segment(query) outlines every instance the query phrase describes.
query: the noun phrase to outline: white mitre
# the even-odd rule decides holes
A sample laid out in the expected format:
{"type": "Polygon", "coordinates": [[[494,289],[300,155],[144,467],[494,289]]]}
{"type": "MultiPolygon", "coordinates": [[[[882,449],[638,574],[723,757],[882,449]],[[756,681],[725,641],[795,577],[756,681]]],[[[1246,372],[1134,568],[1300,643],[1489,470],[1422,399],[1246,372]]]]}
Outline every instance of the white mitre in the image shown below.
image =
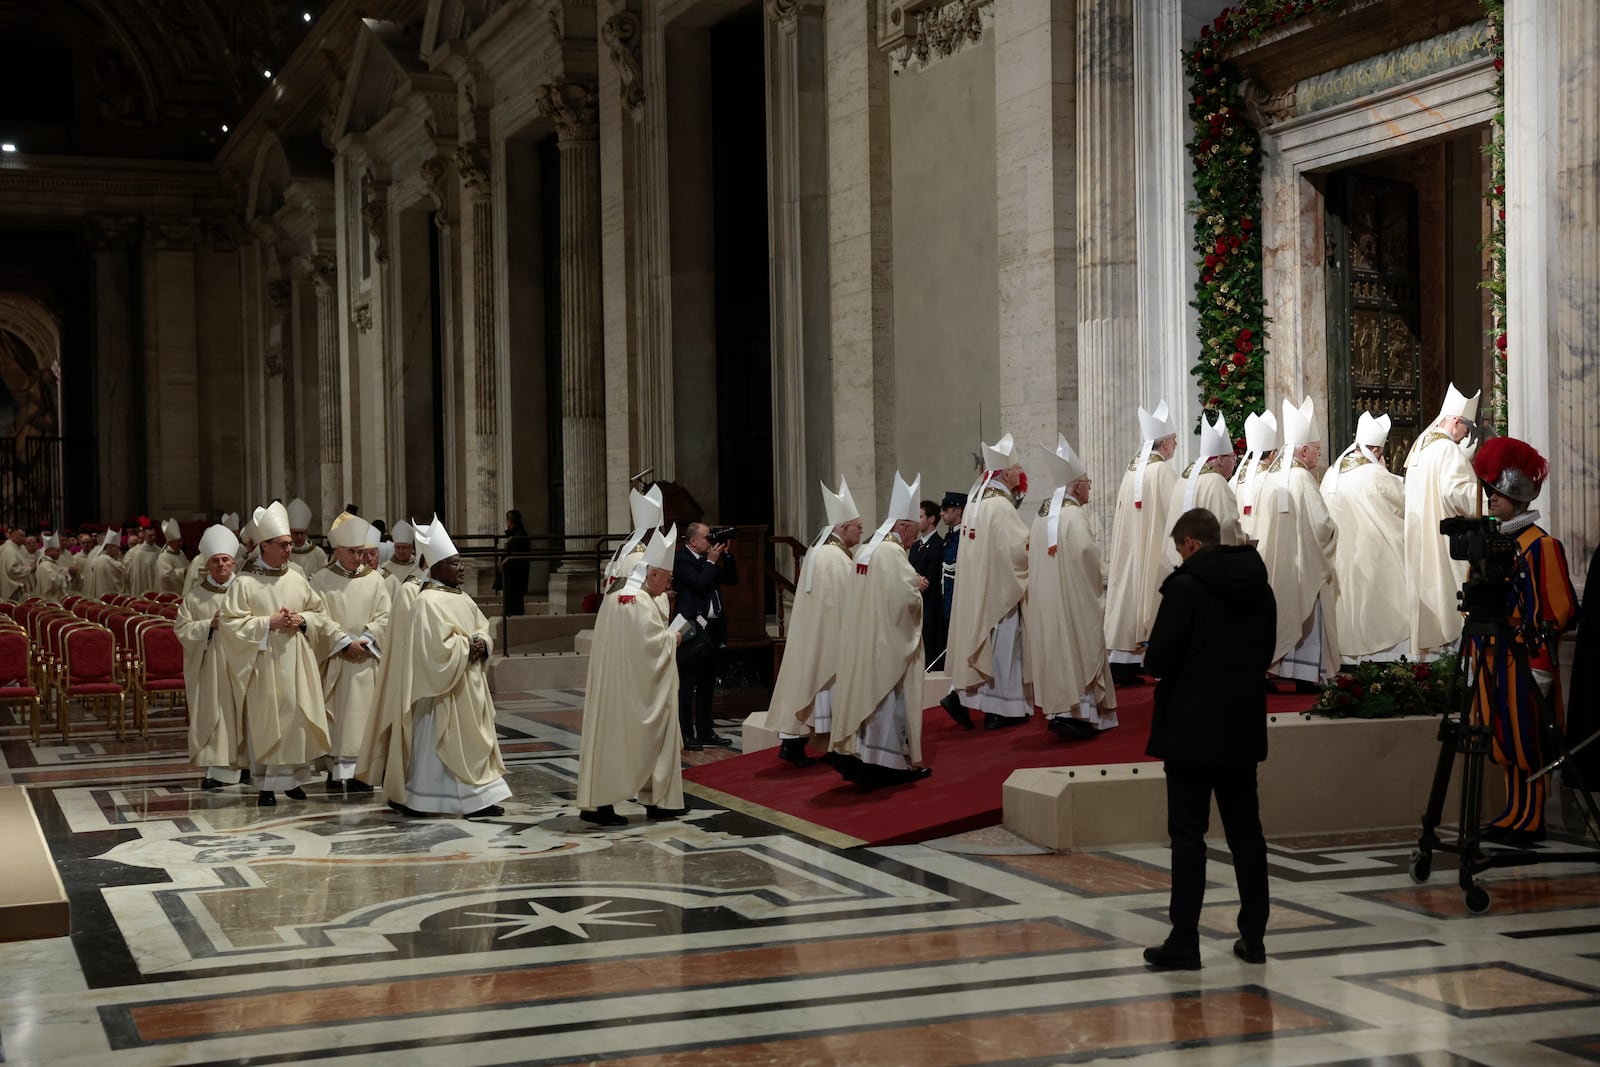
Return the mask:
{"type": "Polygon", "coordinates": [[[365,543],[367,532],[372,528],[362,519],[348,512],[342,512],[332,523],[328,532],[329,541],[336,548],[361,548],[365,543]]]}
{"type": "Polygon", "coordinates": [[[312,515],[310,507],[303,499],[296,497],[286,505],[286,513],[291,530],[309,530],[312,519],[312,515]]]}
{"type": "Polygon", "coordinates": [[[1148,411],[1142,406],[1138,407],[1137,414],[1141,432],[1142,441],[1135,469],[1134,494],[1134,506],[1142,507],[1144,478],[1150,453],[1154,446],[1155,442],[1175,433],[1175,428],[1170,416],[1167,402],[1163,398],[1153,411],[1148,411]]]}
{"type": "Polygon", "coordinates": [[[1282,419],[1281,424],[1284,449],[1292,450],[1300,446],[1319,440],[1315,435],[1314,424],[1314,405],[1312,399],[1307,395],[1297,407],[1287,399],[1282,400],[1282,419]]]}
{"type": "Polygon", "coordinates": [[[1067,492],[1071,485],[1087,474],[1086,468],[1063,434],[1058,434],[1058,442],[1054,449],[1040,445],[1044,461],[1044,472],[1054,487],[1046,512],[1047,522],[1047,549],[1052,553],[1059,543],[1059,531],[1060,515],[1067,492]]]}
{"type": "Polygon", "coordinates": [[[254,510],[251,523],[256,540],[260,543],[290,534],[291,528],[287,510],[281,502],[274,502],[266,507],[259,507],[254,510]]]}
{"type": "Polygon", "coordinates": [[[897,470],[894,478],[889,507],[883,522],[868,541],[858,551],[855,558],[858,569],[863,570],[868,566],[872,555],[897,522],[917,519],[919,507],[921,480],[920,474],[908,484],[897,470]]]}
{"type": "Polygon", "coordinates": [[[198,550],[198,557],[206,562],[217,555],[237,556],[240,546],[237,536],[227,527],[220,523],[207,528],[199,541],[198,550]]]}
{"type": "Polygon", "coordinates": [[[1199,476],[1207,461],[1214,457],[1231,454],[1233,446],[1224,415],[1219,412],[1214,423],[1208,424],[1203,413],[1200,417],[1197,454],[1189,472],[1185,487],[1183,509],[1185,513],[1194,508],[1199,476]]]}
{"type": "Polygon", "coordinates": [[[432,523],[428,527],[415,529],[414,533],[416,545],[430,567],[450,559],[459,553],[443,524],[435,513],[432,523]]]}
{"type": "Polygon", "coordinates": [[[1460,417],[1470,421],[1476,421],[1481,395],[1481,389],[1470,397],[1464,396],[1451,382],[1447,389],[1447,393],[1438,418],[1453,417],[1460,417]]]}
{"type": "Polygon", "coordinates": [[[181,527],[177,520],[169,517],[161,522],[161,530],[165,542],[181,541],[182,537],[181,527]]]}
{"type": "Polygon", "coordinates": [[[1378,463],[1380,458],[1371,450],[1384,446],[1391,427],[1391,418],[1387,413],[1376,418],[1369,412],[1363,411],[1359,418],[1354,441],[1331,463],[1326,482],[1326,492],[1337,495],[1342,463],[1345,457],[1359,448],[1363,455],[1371,462],[1378,463]]]}
{"type": "Polygon", "coordinates": [[[660,533],[647,544],[642,559],[634,564],[619,596],[632,597],[642,590],[649,570],[653,568],[672,571],[678,538],[676,523],[664,533],[660,533]]]}

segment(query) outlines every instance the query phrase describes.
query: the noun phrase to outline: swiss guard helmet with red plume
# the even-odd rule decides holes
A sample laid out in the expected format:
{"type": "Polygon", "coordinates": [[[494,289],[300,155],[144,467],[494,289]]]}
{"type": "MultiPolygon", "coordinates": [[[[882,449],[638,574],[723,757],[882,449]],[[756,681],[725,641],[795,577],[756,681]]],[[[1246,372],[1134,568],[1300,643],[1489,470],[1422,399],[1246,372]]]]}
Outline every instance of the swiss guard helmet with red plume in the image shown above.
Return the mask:
{"type": "Polygon", "coordinates": [[[1537,497],[1548,475],[1548,463],[1532,446],[1519,439],[1508,437],[1486,439],[1478,448],[1473,461],[1474,470],[1486,488],[1497,494],[1523,504],[1529,503],[1537,497]]]}

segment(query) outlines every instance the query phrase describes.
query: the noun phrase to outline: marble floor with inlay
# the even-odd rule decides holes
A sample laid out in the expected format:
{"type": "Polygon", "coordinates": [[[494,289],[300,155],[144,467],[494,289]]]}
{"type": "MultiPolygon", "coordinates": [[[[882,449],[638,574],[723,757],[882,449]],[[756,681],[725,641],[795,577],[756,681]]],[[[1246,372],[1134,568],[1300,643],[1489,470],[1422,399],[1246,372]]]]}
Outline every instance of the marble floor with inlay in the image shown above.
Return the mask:
{"type": "Polygon", "coordinates": [[[1266,966],[1249,966],[1230,955],[1237,898],[1225,849],[1213,851],[1199,973],[1155,974],[1143,968],[1139,950],[1164,937],[1169,856],[1161,845],[1051,855],[995,827],[919,845],[844,850],[692,796],[688,818],[649,823],[635,804],[618,807],[631,823],[615,833],[586,828],[573,803],[582,692],[500,693],[498,722],[514,795],[496,820],[404,820],[370,799],[322,794],[261,811],[247,787],[201,792],[175,723],[133,742],[87,732],[69,745],[33,745],[9,720],[0,736],[0,784],[27,785],[72,902],[72,937],[0,945],[0,1062],[55,1065],[280,1064],[382,1061],[387,1064],[889,1065],[1054,1064],[1116,1059],[1141,1064],[1549,1065],[1600,1062],[1600,874],[1592,865],[1558,864],[1491,872],[1491,912],[1468,914],[1444,855],[1428,885],[1408,881],[1409,829],[1271,840],[1273,908],[1266,966]]]}

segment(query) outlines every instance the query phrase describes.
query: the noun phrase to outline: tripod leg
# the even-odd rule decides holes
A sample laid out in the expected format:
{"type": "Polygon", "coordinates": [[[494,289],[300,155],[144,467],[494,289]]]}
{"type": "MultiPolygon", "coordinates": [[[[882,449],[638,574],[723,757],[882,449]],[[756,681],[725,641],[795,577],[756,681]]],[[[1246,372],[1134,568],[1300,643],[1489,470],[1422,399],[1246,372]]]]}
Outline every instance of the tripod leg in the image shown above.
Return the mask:
{"type": "Polygon", "coordinates": [[[1421,831],[1417,849],[1426,855],[1440,845],[1435,832],[1441,821],[1444,803],[1458,750],[1459,722],[1447,715],[1441,718],[1439,733],[1440,751],[1426,809],[1422,816],[1421,831]]]}

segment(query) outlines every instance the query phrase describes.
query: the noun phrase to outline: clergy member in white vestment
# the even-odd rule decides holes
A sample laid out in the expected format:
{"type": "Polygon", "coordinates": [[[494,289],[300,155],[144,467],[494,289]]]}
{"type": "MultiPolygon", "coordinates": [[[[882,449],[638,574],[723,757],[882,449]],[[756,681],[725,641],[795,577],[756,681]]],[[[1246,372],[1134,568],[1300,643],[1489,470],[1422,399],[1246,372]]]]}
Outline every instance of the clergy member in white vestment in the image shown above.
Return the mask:
{"type": "Polygon", "coordinates": [[[418,559],[412,523],[402,520],[397,522],[390,532],[393,555],[382,565],[381,570],[392,598],[397,594],[400,586],[408,577],[416,576],[419,580],[427,575],[418,559]]]}
{"type": "MultiPolygon", "coordinates": [[[[207,571],[207,562],[204,556],[198,553],[186,568],[182,593],[186,596],[201,580],[207,571]]],[[[216,524],[225,528],[238,539],[240,522],[238,513],[224,513],[216,524]]],[[[246,565],[242,555],[243,544],[240,544],[235,550],[233,563],[236,571],[246,565]]]]}
{"type": "Polygon", "coordinates": [[[1083,739],[1118,725],[1117,702],[1104,641],[1104,616],[1102,556],[1090,533],[1084,507],[1089,499],[1092,484],[1085,467],[1066,439],[1060,434],[1054,450],[1041,445],[1043,468],[1052,489],[1035,515],[1030,528],[1024,666],[1034,705],[1041,709],[1051,733],[1066,739],[1083,739]]]}
{"type": "Polygon", "coordinates": [[[680,754],[682,743],[678,713],[679,678],[675,655],[682,625],[674,621],[665,593],[670,586],[678,533],[675,524],[667,533],[653,538],[625,581],[605,597],[597,617],[586,682],[576,799],[582,821],[605,827],[626,825],[628,819],[614,810],[617,803],[636,796],[650,819],[678,818],[686,813],[682,787],[680,754]]]}
{"type": "Polygon", "coordinates": [[[98,548],[98,539],[91,534],[79,532],[75,542],[75,552],[72,540],[67,543],[68,554],[64,556],[62,562],[67,574],[68,592],[84,596],[93,551],[98,548]]]}
{"type": "Polygon", "coordinates": [[[1447,538],[1438,531],[1442,519],[1477,515],[1479,508],[1479,488],[1470,462],[1475,448],[1470,438],[1482,391],[1466,398],[1451,383],[1441,411],[1433,426],[1417,438],[1407,459],[1404,490],[1407,594],[1412,658],[1422,663],[1454,650],[1463,628],[1456,595],[1467,577],[1468,563],[1450,559],[1447,538]]]}
{"type": "Polygon", "coordinates": [[[243,732],[260,806],[274,806],[279,790],[294,800],[306,799],[302,786],[317,777],[313,766],[330,753],[327,717],[315,649],[333,638],[334,629],[320,597],[300,571],[289,564],[292,544],[286,511],[279,502],[254,511],[253,524],[260,539],[261,558],[235,577],[222,606],[219,628],[232,677],[240,692],[243,732]]]}
{"type": "MultiPolygon", "coordinates": [[[[157,591],[157,563],[161,548],[155,543],[159,530],[154,525],[144,525],[137,530],[136,539],[122,555],[126,574],[124,591],[131,595],[140,596],[157,591]]],[[[148,522],[147,518],[140,522],[148,522]]]]}
{"type": "Polygon", "coordinates": [[[822,485],[826,522],[804,557],[789,620],[784,653],[767,712],[767,727],[780,733],[779,758],[802,768],[817,762],[805,752],[809,737],[828,735],[832,728],[833,693],[845,631],[846,614],[856,578],[854,555],[862,536],[861,515],[845,480],[841,477],[837,493],[822,485]]]}
{"type": "Polygon", "coordinates": [[[162,521],[161,530],[166,544],[158,551],[156,558],[156,581],[154,592],[181,594],[190,561],[183,555],[181,526],[174,517],[162,521]]]}
{"type": "Polygon", "coordinates": [[[218,635],[221,608],[233,581],[238,541],[233,532],[219,524],[207,528],[199,543],[198,556],[206,564],[201,581],[181,600],[173,626],[184,649],[184,678],[189,715],[188,750],[190,763],[205,769],[201,788],[214,789],[241,782],[241,770],[247,761],[242,736],[238,692],[218,635]]]}
{"type": "MultiPolygon", "coordinates": [[[[429,566],[429,576],[405,607],[397,643],[393,629],[385,659],[381,713],[389,728],[378,731],[388,754],[383,776],[385,795],[394,810],[410,816],[441,815],[474,818],[504,815],[499,802],[511,796],[495,727],[495,710],[488,686],[486,666],[492,648],[488,620],[461,587],[467,568],[438,516],[428,528],[415,528],[414,537],[429,566]]],[[[362,767],[373,758],[364,754],[362,767]]]]}
{"type": "Polygon", "coordinates": [[[1022,602],[1027,580],[1029,529],[1016,510],[1028,487],[1012,436],[1008,433],[995,445],[982,444],[984,471],[974,486],[965,511],[948,632],[946,659],[953,688],[940,703],[962,729],[973,729],[969,708],[983,712],[986,731],[1024,723],[1032,718],[1033,706],[1024,689],[1022,602]]]}
{"type": "Polygon", "coordinates": [[[43,538],[42,556],[37,562],[33,577],[33,593],[48,602],[59,604],[67,592],[67,570],[62,564],[60,534],[52,533],[43,538]]]}
{"type": "Polygon", "coordinates": [[[1275,460],[1278,441],[1278,425],[1276,416],[1270,410],[1257,414],[1247,414],[1244,425],[1246,445],[1245,455],[1238,462],[1230,486],[1233,490],[1238,509],[1240,528],[1248,542],[1255,539],[1253,532],[1253,502],[1259,478],[1275,460]]]}
{"type": "Polygon", "coordinates": [[[1328,468],[1320,488],[1338,531],[1336,628],[1341,661],[1354,664],[1366,660],[1392,661],[1410,654],[1405,562],[1403,479],[1388,471],[1383,452],[1392,421],[1387,413],[1377,419],[1365,410],[1360,415],[1354,441],[1328,468]]]}
{"type": "Polygon", "coordinates": [[[643,493],[634,488],[629,489],[629,506],[632,523],[630,536],[619,545],[603,568],[602,593],[608,593],[617,585],[625,581],[642,555],[649,539],[658,534],[663,514],[663,497],[659,485],[653,485],[643,493]]]}
{"type": "Polygon", "coordinates": [[[1307,396],[1298,408],[1284,399],[1281,426],[1284,443],[1279,455],[1262,479],[1255,499],[1257,547],[1265,565],[1277,605],[1277,637],[1270,674],[1297,681],[1297,688],[1314,688],[1339,671],[1335,597],[1338,592],[1334,558],[1338,534],[1312,471],[1320,459],[1321,442],[1315,435],[1312,399],[1307,396]]]}
{"type": "Polygon", "coordinates": [[[293,540],[292,559],[308,579],[327,564],[327,555],[322,549],[308,540],[308,531],[313,519],[310,507],[303,499],[296,497],[285,507],[290,520],[293,540]]]}
{"type": "Polygon", "coordinates": [[[25,548],[26,532],[22,526],[14,526],[8,530],[5,541],[0,544],[0,599],[15,603],[23,600],[30,594],[35,564],[32,554],[25,548]]]}
{"type": "Polygon", "coordinates": [[[90,598],[103,600],[107,595],[127,592],[127,577],[122,555],[120,530],[107,530],[99,546],[100,550],[91,562],[85,586],[85,595],[90,598]]]}
{"type": "Polygon", "coordinates": [[[1239,522],[1239,509],[1229,480],[1235,472],[1235,459],[1232,441],[1224,418],[1219,412],[1214,423],[1207,423],[1203,413],[1200,418],[1196,458],[1184,471],[1172,489],[1168,500],[1164,549],[1169,567],[1175,569],[1182,561],[1171,536],[1172,529],[1181,515],[1195,508],[1203,508],[1218,518],[1222,545],[1237,546],[1248,543],[1239,522]]]}
{"type": "Polygon", "coordinates": [[[357,516],[342,512],[329,529],[334,559],[311,578],[311,583],[322,599],[335,632],[333,641],[317,650],[321,668],[323,693],[329,719],[331,749],[327,762],[327,790],[331,793],[372,793],[373,787],[357,777],[355,771],[376,707],[381,659],[386,648],[392,598],[383,577],[361,560],[369,536],[377,531],[357,516]]]}
{"type": "Polygon", "coordinates": [[[1168,562],[1167,530],[1172,526],[1166,513],[1178,475],[1169,462],[1176,451],[1176,432],[1165,399],[1151,413],[1139,406],[1137,414],[1142,439],[1139,450],[1122,477],[1115,508],[1108,564],[1105,637],[1114,678],[1125,684],[1137,683],[1142,670],[1143,648],[1152,627],[1159,602],[1159,588],[1173,565],[1168,562]]]}
{"type": "MultiPolygon", "coordinates": [[[[376,526],[368,523],[361,550],[361,563],[374,573],[378,572],[381,563],[382,551],[381,547],[383,543],[380,532],[376,526]]],[[[387,582],[381,575],[380,580],[387,582]]]]}
{"type": "Polygon", "coordinates": [[[923,594],[929,583],[910,564],[905,547],[917,538],[921,476],[908,483],[896,472],[887,515],[882,524],[856,555],[857,591],[843,625],[844,643],[840,656],[827,761],[836,771],[863,790],[922,779],[932,773],[923,763],[922,742],[924,655],[922,634],[923,594]]]}

